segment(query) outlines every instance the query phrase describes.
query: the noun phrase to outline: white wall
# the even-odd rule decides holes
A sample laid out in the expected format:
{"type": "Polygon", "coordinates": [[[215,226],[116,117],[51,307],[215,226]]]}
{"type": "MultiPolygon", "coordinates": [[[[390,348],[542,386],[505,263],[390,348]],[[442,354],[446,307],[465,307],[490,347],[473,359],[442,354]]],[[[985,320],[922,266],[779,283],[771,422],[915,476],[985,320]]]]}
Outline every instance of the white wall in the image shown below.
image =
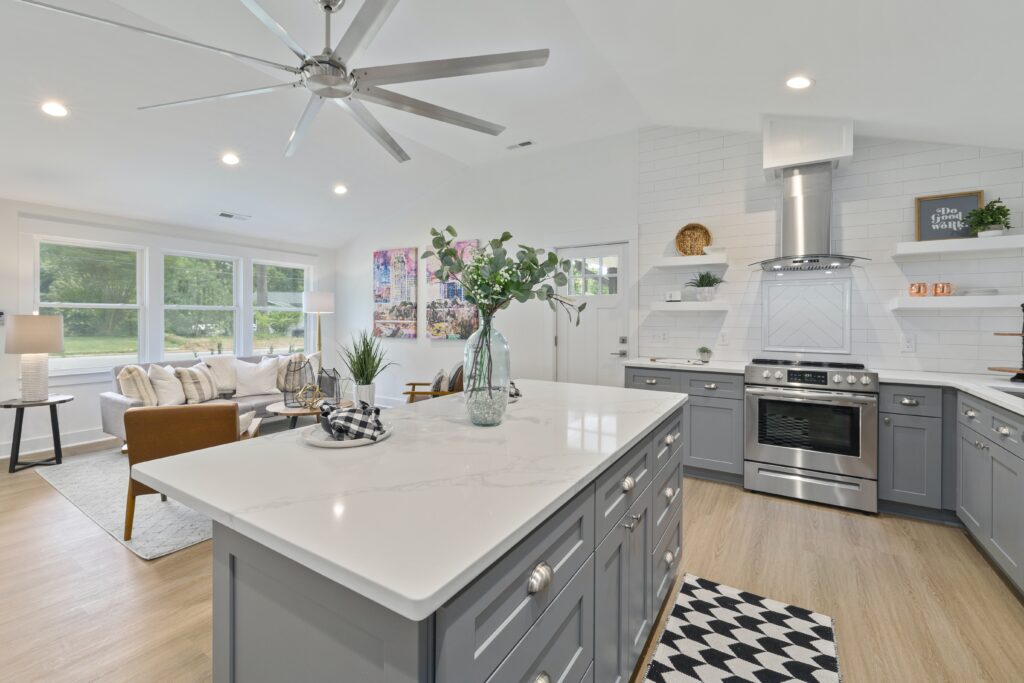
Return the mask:
{"type": "MultiPolygon", "coordinates": [[[[612,233],[618,239],[636,232],[637,134],[627,134],[547,151],[538,149],[509,152],[509,161],[470,170],[452,179],[445,190],[397,208],[384,206],[381,220],[363,227],[359,236],[338,249],[337,270],[338,301],[337,338],[346,343],[352,333],[372,328],[372,252],[379,249],[417,246],[421,251],[429,246],[429,228],[454,225],[462,238],[488,240],[508,229],[515,241],[545,248],[593,243],[612,233]]],[[[386,371],[378,381],[380,402],[400,401],[405,381],[429,381],[440,367],[448,369],[461,359],[464,342],[430,340],[425,333],[424,272],[422,261],[419,270],[419,337],[414,340],[383,340],[390,358],[400,365],[386,371]]],[[[554,378],[553,316],[545,303],[533,301],[527,304],[516,304],[496,317],[496,326],[508,337],[512,349],[513,377],[554,378]]]]}
{"type": "MultiPolygon", "coordinates": [[[[295,246],[263,240],[245,240],[233,236],[179,226],[158,224],[0,199],[0,309],[8,314],[31,313],[33,278],[33,233],[43,229],[49,234],[80,239],[127,243],[157,250],[163,246],[243,257],[247,256],[278,261],[292,259],[313,265],[317,288],[325,289],[334,286],[334,250],[323,253],[311,246],[295,246]]],[[[110,372],[51,377],[51,391],[72,394],[76,400],[59,408],[63,443],[67,445],[94,441],[105,437],[100,428],[99,394],[111,388],[110,372]]],[[[22,443],[22,453],[51,448],[48,412],[40,409],[27,410],[22,443]]],[[[0,398],[7,399],[19,395],[19,356],[0,354],[0,398]]],[[[13,427],[13,410],[2,410],[0,414],[0,458],[8,457],[13,427]]],[[[327,324],[324,337],[325,353],[334,347],[331,327],[327,324]]],[[[157,345],[151,345],[151,353],[160,353],[157,345]]]]}
{"type": "MultiPolygon", "coordinates": [[[[856,137],[853,159],[841,163],[835,174],[833,202],[833,247],[836,252],[873,259],[849,271],[853,281],[852,354],[842,359],[864,362],[871,368],[983,373],[992,365],[1010,365],[1020,360],[1019,339],[993,336],[992,331],[1017,331],[1021,325],[1019,310],[978,311],[972,314],[921,311],[895,314],[887,309],[888,300],[906,292],[909,281],[950,281],[958,288],[997,287],[1009,293],[1024,292],[1024,250],[1017,249],[995,256],[895,263],[891,259],[897,242],[914,240],[915,196],[983,189],[988,200],[1000,197],[1014,210],[1013,225],[1024,227],[1024,155],[1017,151],[856,137]],[[917,346],[913,353],[900,353],[900,335],[910,335],[917,346]]],[[[638,213],[640,238],[640,354],[693,358],[699,345],[711,346],[717,359],[743,361],[761,353],[761,271],[747,265],[775,255],[775,240],[781,194],[779,181],[766,178],[761,166],[760,135],[673,128],[652,128],[640,132],[638,213]],[[663,300],[665,290],[678,289],[693,274],[651,270],[652,259],[675,254],[672,240],[679,227],[693,220],[705,224],[714,235],[714,243],[728,248],[729,267],[718,296],[732,305],[728,314],[650,312],[650,302],[663,300]]]]}

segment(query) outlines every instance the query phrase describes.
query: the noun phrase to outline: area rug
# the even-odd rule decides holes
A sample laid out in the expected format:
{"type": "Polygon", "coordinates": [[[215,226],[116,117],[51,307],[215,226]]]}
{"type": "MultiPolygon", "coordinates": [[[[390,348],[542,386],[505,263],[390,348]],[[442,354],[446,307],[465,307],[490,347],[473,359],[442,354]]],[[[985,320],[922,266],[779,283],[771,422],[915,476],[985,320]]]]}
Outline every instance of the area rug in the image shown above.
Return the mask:
{"type": "Polygon", "coordinates": [[[841,681],[834,630],[834,620],[830,617],[687,574],[649,667],[646,680],[655,683],[780,683],[791,681],[814,683],[837,683],[841,681]]]}
{"type": "Polygon", "coordinates": [[[33,470],[117,541],[143,559],[150,560],[175,552],[211,538],[212,526],[210,519],[172,500],[162,502],[159,494],[137,497],[132,540],[123,542],[124,519],[127,494],[129,466],[127,458],[116,450],[66,457],[60,466],[33,470]]]}

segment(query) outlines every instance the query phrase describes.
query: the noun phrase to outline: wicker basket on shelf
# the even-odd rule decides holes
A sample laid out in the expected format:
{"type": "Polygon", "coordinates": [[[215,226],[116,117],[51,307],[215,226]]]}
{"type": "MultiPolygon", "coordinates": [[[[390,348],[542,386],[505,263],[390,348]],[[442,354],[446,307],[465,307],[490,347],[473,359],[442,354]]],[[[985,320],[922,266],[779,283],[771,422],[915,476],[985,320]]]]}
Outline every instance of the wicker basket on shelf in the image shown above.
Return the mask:
{"type": "Polygon", "coordinates": [[[702,255],[704,248],[712,244],[712,237],[710,232],[704,225],[697,223],[690,223],[680,229],[676,235],[675,240],[676,249],[681,255],[688,256],[695,256],[702,255]]]}

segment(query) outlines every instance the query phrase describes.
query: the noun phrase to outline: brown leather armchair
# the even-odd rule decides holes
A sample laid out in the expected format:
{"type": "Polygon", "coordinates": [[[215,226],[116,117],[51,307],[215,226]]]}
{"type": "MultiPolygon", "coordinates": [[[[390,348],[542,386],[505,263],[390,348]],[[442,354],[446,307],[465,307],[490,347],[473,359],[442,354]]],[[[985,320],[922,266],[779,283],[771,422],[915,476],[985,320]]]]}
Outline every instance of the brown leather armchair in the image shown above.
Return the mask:
{"type": "MultiPolygon", "coordinates": [[[[125,432],[131,447],[128,453],[130,465],[238,441],[238,407],[234,403],[219,404],[130,408],[124,415],[125,432]]],[[[132,479],[129,473],[129,479],[124,534],[124,540],[131,540],[136,496],[160,493],[132,479]]]]}

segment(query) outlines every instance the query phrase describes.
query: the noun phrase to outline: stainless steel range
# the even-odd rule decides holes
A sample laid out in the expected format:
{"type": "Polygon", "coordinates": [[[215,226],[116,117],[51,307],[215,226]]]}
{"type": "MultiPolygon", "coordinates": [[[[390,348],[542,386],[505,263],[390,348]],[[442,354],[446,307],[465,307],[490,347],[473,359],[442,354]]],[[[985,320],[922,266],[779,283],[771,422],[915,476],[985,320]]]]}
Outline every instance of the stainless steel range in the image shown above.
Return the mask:
{"type": "Polygon", "coordinates": [[[877,513],[877,455],[878,377],[859,364],[794,361],[774,359],[755,359],[745,368],[745,414],[744,487],[749,489],[877,513]]]}

